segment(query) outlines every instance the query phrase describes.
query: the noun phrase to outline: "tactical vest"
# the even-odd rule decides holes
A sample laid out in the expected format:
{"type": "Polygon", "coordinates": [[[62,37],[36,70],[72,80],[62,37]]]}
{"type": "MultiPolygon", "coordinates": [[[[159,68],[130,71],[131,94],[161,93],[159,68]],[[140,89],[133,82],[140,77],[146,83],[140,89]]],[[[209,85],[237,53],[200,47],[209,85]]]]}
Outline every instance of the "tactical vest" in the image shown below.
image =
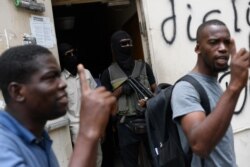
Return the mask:
{"type": "MultiPolygon", "coordinates": [[[[136,93],[132,93],[132,94],[127,96],[125,95],[121,95],[118,100],[118,115],[124,115],[128,116],[135,115],[138,113],[135,111],[141,111],[144,109],[139,106],[138,105],[138,97],[136,93]]],[[[124,73],[117,63],[114,63],[108,68],[111,82],[112,88],[113,86],[113,90],[117,88],[122,85],[123,82],[127,80],[128,76],[124,73]]],[[[150,83],[149,85],[148,78],[146,72],[146,66],[144,62],[135,60],[135,65],[132,73],[130,77],[138,79],[146,88],[150,88],[150,83]]]]}

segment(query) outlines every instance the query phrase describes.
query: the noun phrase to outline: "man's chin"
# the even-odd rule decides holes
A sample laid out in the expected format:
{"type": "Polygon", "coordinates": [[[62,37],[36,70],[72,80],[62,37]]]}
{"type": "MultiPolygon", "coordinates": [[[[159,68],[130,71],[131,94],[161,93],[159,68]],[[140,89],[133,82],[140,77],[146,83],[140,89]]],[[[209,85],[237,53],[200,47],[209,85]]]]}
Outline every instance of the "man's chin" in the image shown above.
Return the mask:
{"type": "Polygon", "coordinates": [[[215,71],[218,72],[224,72],[228,70],[229,68],[228,64],[227,66],[218,68],[215,68],[215,71]]]}
{"type": "Polygon", "coordinates": [[[63,111],[58,111],[56,112],[52,115],[51,116],[48,120],[51,120],[56,119],[65,115],[67,111],[68,110],[61,110],[63,111]]]}

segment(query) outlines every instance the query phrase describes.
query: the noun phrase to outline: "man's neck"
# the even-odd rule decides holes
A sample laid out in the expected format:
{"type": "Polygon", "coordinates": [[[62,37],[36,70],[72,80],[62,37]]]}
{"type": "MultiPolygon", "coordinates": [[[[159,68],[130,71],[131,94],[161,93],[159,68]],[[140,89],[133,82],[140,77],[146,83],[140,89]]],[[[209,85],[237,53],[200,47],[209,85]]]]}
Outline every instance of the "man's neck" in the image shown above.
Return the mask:
{"type": "Polygon", "coordinates": [[[202,68],[196,65],[192,70],[192,72],[198,73],[209,76],[218,78],[218,73],[216,72],[210,72],[212,71],[204,68],[202,68]]]}
{"type": "Polygon", "coordinates": [[[24,127],[30,131],[33,134],[37,137],[39,138],[41,137],[45,127],[46,121],[42,120],[36,120],[32,117],[31,117],[25,112],[21,112],[21,110],[16,110],[13,108],[9,108],[11,107],[6,106],[6,112],[7,112],[15,119],[24,127]]]}

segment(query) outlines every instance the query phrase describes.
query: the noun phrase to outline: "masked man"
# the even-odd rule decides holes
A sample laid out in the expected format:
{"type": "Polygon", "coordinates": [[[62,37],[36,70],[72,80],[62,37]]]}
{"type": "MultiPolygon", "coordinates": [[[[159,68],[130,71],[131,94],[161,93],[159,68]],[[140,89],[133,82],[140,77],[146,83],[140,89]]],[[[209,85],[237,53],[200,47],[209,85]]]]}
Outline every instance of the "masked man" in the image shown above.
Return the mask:
{"type": "Polygon", "coordinates": [[[130,85],[127,80],[130,77],[135,79],[138,81],[151,91],[154,91],[156,87],[155,80],[152,70],[148,64],[138,60],[134,60],[132,54],[132,50],[133,46],[131,37],[127,32],[123,31],[117,31],[112,35],[111,40],[111,47],[115,62],[106,69],[103,73],[101,77],[101,83],[117,97],[118,101],[118,109],[116,117],[118,118],[118,122],[117,127],[119,143],[121,154],[122,159],[124,166],[129,167],[133,167],[138,166],[138,162],[139,148],[141,141],[146,145],[146,150],[149,149],[147,145],[147,136],[146,131],[136,131],[133,122],[144,119],[143,108],[139,105],[141,100],[130,85]]]}
{"type": "MultiPolygon", "coordinates": [[[[74,145],[75,144],[79,129],[80,113],[81,95],[80,86],[80,82],[79,77],[77,73],[78,58],[76,52],[76,51],[70,44],[66,43],[63,43],[59,45],[59,51],[60,59],[63,71],[62,72],[62,79],[66,82],[68,86],[66,90],[68,94],[69,101],[68,106],[67,117],[69,118],[70,122],[70,131],[73,144],[74,145]]],[[[94,90],[97,86],[97,85],[89,70],[85,69],[86,78],[90,88],[94,90]]],[[[97,162],[97,167],[101,167],[102,157],[102,153],[100,145],[99,145],[98,149],[97,162]]]]}

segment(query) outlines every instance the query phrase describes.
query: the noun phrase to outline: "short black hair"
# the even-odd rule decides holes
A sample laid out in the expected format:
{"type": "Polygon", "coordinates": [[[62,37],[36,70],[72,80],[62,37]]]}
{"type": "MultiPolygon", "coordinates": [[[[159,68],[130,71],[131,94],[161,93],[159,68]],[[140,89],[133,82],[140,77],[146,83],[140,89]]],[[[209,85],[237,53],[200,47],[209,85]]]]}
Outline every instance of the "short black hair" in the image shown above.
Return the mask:
{"type": "Polygon", "coordinates": [[[38,57],[47,56],[52,56],[52,54],[48,49],[38,45],[26,45],[22,46],[16,46],[9,49],[2,53],[0,57],[0,88],[2,91],[3,96],[7,105],[8,101],[9,102],[10,98],[8,90],[8,86],[11,82],[26,83],[28,82],[32,75],[34,73],[38,70],[37,63],[36,61],[38,57]]]}
{"type": "Polygon", "coordinates": [[[224,26],[227,27],[225,23],[219,20],[215,19],[211,20],[209,20],[202,23],[198,28],[196,34],[196,41],[199,42],[201,37],[202,32],[207,26],[214,25],[224,26]]]}

